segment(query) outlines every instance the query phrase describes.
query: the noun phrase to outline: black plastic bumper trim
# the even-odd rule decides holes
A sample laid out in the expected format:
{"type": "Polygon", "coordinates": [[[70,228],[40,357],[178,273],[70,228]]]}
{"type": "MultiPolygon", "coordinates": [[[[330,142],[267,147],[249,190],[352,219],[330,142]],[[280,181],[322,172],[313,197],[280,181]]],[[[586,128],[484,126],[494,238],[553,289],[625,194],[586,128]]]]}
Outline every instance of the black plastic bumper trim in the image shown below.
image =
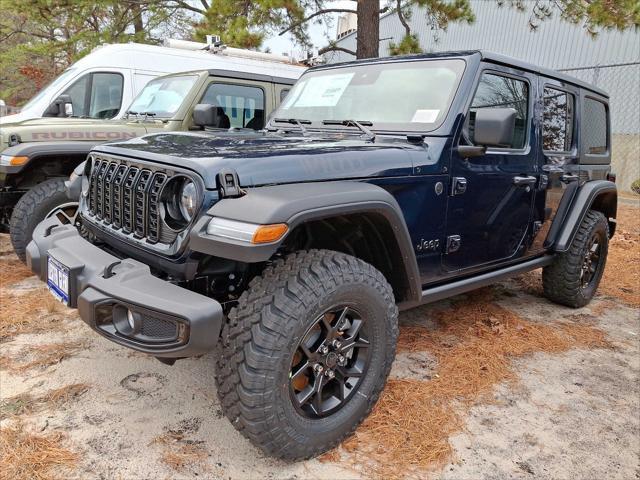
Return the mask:
{"type": "Polygon", "coordinates": [[[110,340],[138,351],[160,357],[176,358],[200,355],[213,349],[217,343],[224,316],[222,306],[215,300],[193,292],[151,275],[149,266],[132,259],[119,259],[82,238],[73,226],[60,226],[53,228],[48,236],[44,236],[45,230],[59,221],[52,217],[38,225],[27,248],[27,262],[32,271],[44,282],[47,278],[47,260],[49,253],[75,272],[70,278],[70,293],[74,294],[70,301],[70,305],[77,303],[81,318],[93,329],[110,340]],[[136,341],[110,335],[96,325],[96,305],[109,301],[125,305],[137,306],[164,315],[184,320],[188,325],[189,337],[183,345],[143,345],[136,341]],[[112,277],[104,278],[105,268],[117,261],[122,263],[112,268],[112,277]]]}

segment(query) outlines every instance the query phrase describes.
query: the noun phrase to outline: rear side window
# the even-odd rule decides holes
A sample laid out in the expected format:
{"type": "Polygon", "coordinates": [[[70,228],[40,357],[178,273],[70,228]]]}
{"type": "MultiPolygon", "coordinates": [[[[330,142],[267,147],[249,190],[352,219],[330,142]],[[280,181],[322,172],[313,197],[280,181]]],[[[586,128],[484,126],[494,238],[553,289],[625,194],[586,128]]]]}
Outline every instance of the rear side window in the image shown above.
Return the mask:
{"type": "Polygon", "coordinates": [[[527,136],[529,93],[529,87],[526,81],[490,73],[483,73],[470,110],[468,130],[470,139],[474,143],[474,135],[475,114],[479,109],[490,108],[515,108],[516,114],[515,129],[511,147],[515,149],[521,149],[525,147],[527,136]]]}
{"type": "Polygon", "coordinates": [[[585,154],[602,154],[607,152],[607,117],[605,104],[594,99],[586,97],[583,106],[583,110],[581,120],[583,125],[581,141],[582,145],[582,152],[585,154]]]}
{"type": "Polygon", "coordinates": [[[207,89],[201,102],[219,107],[226,118],[222,120],[221,127],[226,128],[230,127],[235,128],[248,128],[259,130],[263,128],[265,120],[264,102],[264,91],[260,88],[241,85],[223,84],[213,83],[207,89]]]}
{"type": "Polygon", "coordinates": [[[543,113],[542,130],[543,150],[554,152],[567,152],[572,149],[573,141],[575,102],[574,95],[551,87],[545,87],[543,97],[543,113]]]}

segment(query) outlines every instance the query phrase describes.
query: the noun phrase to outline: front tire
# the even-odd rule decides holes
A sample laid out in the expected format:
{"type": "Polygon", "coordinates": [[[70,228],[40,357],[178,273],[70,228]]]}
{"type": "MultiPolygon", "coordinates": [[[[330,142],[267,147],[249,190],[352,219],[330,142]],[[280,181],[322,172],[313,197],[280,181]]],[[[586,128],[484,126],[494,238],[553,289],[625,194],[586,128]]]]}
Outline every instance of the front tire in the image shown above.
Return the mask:
{"type": "Polygon", "coordinates": [[[21,197],[14,208],[10,221],[10,239],[15,252],[21,261],[26,262],[26,248],[31,239],[35,227],[46,218],[55,215],[64,223],[75,223],[75,216],[77,212],[77,202],[71,202],[66,195],[65,178],[52,178],[41,183],[32,188],[21,197]]]}
{"type": "Polygon", "coordinates": [[[288,460],[310,458],[330,449],[352,433],[369,413],[380,395],[393,362],[398,332],[398,312],[391,287],[381,273],[372,266],[354,257],[327,250],[300,251],[277,261],[252,281],[229,316],[228,323],[223,327],[221,347],[217,357],[217,387],[223,410],[234,426],[267,454],[288,460]]]}
{"type": "Polygon", "coordinates": [[[551,265],[543,269],[543,282],[544,296],[556,303],[575,308],[583,307],[589,303],[595,294],[605,269],[608,250],[609,232],[607,219],[601,212],[589,210],[582,222],[567,252],[559,254],[551,265]]]}

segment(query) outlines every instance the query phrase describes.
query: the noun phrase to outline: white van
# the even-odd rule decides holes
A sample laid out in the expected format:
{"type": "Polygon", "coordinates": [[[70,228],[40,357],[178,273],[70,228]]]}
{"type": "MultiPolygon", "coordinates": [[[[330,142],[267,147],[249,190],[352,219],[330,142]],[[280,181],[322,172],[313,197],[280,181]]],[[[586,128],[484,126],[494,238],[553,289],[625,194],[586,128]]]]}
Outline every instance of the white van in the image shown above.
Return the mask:
{"type": "Polygon", "coordinates": [[[215,48],[205,51],[207,44],[167,39],[167,47],[131,43],[125,44],[110,44],[98,47],[70,67],[29,101],[18,114],[0,117],[0,125],[36,118],[51,116],[67,116],[98,119],[116,119],[124,116],[130,103],[150,80],[160,75],[194,70],[215,69],[234,70],[234,65],[248,66],[254,64],[257,73],[277,75],[278,70],[285,78],[295,71],[298,77],[304,69],[287,63],[287,57],[237,49],[215,48]]]}

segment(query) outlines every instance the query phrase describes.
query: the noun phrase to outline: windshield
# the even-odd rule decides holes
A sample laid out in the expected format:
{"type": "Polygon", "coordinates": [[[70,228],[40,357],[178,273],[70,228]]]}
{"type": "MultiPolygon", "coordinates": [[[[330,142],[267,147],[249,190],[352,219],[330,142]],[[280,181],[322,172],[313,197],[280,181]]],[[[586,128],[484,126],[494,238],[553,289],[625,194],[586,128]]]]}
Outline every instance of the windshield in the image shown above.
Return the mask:
{"type": "Polygon", "coordinates": [[[379,63],[349,66],[306,73],[296,84],[272,119],[294,119],[307,120],[320,126],[324,120],[329,125],[334,121],[353,120],[366,123],[374,129],[389,130],[429,131],[437,128],[444,120],[465,67],[465,62],[461,59],[441,60],[407,61],[392,63],[379,63]]]}
{"type": "Polygon", "coordinates": [[[69,68],[61,74],[46,86],[22,107],[23,111],[33,106],[51,91],[55,91],[56,90],[66,83],[67,80],[75,74],[76,70],[75,68],[69,68]]]}
{"type": "Polygon", "coordinates": [[[159,78],[153,80],[148,83],[132,103],[128,110],[130,113],[145,114],[163,118],[172,118],[193,86],[198,78],[196,75],[186,75],[184,76],[175,76],[159,78]]]}

